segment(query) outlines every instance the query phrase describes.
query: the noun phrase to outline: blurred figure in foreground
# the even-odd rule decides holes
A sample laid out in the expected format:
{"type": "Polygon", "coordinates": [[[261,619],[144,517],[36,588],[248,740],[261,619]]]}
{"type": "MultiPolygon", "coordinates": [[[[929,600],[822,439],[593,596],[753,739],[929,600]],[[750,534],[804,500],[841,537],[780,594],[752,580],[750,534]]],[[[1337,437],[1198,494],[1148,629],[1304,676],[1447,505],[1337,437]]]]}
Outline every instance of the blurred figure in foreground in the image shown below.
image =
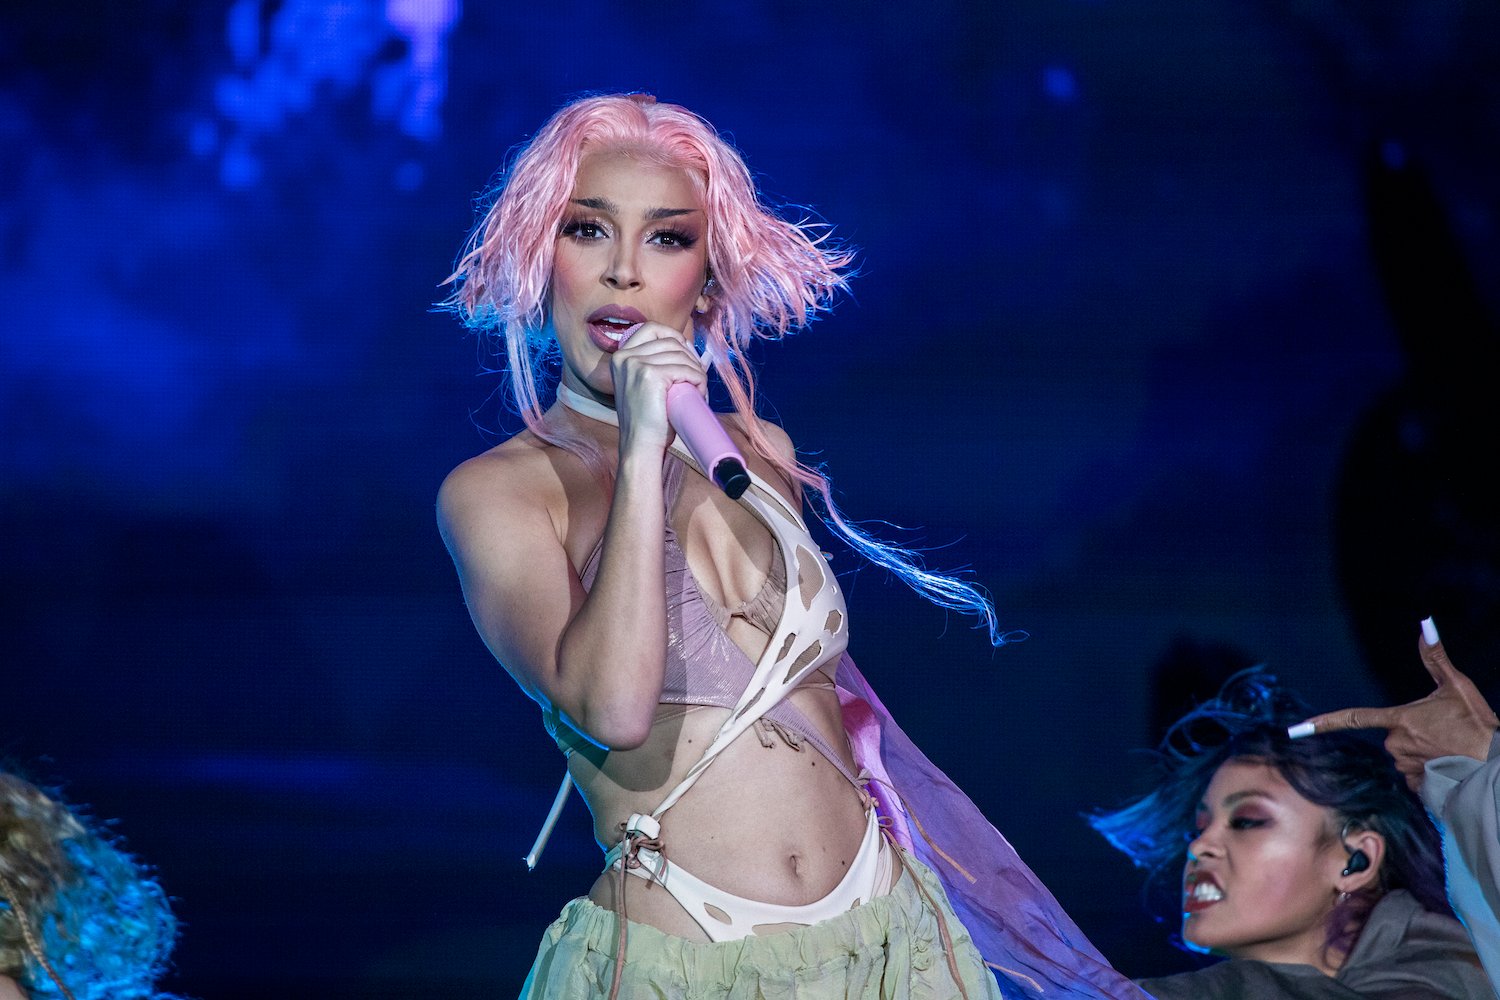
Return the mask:
{"type": "Polygon", "coordinates": [[[60,801],[13,773],[0,769],[0,1000],[170,1000],[155,989],[175,941],[176,924],[166,897],[157,883],[137,862],[60,801]]]}

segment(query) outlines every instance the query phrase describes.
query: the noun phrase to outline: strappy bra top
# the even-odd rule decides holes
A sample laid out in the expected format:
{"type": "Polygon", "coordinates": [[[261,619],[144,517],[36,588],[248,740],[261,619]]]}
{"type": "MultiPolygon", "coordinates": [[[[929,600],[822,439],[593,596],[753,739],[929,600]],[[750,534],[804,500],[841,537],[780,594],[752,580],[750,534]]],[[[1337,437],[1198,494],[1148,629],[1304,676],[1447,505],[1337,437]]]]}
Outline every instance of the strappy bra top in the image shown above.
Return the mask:
{"type": "MultiPolygon", "coordinates": [[[[771,532],[777,550],[759,593],[739,606],[723,609],[699,588],[668,517],[664,541],[668,636],[662,704],[704,705],[735,709],[743,702],[747,725],[761,717],[795,742],[805,739],[843,770],[842,754],[836,753],[815,725],[783,696],[821,667],[837,661],[847,648],[847,608],[837,581],[801,519],[771,486],[752,472],[752,487],[738,499],[771,532]],[[753,661],[725,632],[732,616],[739,616],[771,636],[759,661],[753,661]],[[746,689],[768,666],[770,677],[759,690],[773,702],[767,711],[749,711],[751,704],[762,696],[746,689]]],[[[549,709],[543,709],[543,723],[565,755],[577,752],[599,765],[607,753],[549,709]]],[[[664,488],[666,509],[670,511],[680,496],[684,474],[701,475],[690,456],[676,444],[666,458],[664,488]]],[[[597,575],[600,546],[596,546],[581,570],[582,584],[589,589],[597,575]]],[[[606,415],[584,410],[585,415],[608,420],[606,415]]],[[[575,397],[568,404],[581,409],[575,397]]]]}

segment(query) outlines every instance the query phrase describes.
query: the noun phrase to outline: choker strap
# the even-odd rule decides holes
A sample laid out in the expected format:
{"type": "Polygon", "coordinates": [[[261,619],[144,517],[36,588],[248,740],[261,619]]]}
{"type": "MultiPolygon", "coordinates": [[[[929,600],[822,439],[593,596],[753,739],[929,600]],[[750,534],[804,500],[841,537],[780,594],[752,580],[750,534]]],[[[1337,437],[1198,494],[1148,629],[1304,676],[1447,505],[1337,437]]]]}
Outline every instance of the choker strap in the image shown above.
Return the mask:
{"type": "Polygon", "coordinates": [[[618,426],[618,415],[615,409],[573,390],[565,384],[559,383],[557,387],[557,399],[567,408],[584,416],[606,423],[618,426]]]}
{"type": "MultiPolygon", "coordinates": [[[[619,427],[618,415],[616,410],[576,391],[559,382],[557,389],[557,399],[567,408],[583,416],[619,427]]],[[[667,449],[694,468],[698,468],[697,461],[686,447],[681,437],[677,436],[667,449]]]]}

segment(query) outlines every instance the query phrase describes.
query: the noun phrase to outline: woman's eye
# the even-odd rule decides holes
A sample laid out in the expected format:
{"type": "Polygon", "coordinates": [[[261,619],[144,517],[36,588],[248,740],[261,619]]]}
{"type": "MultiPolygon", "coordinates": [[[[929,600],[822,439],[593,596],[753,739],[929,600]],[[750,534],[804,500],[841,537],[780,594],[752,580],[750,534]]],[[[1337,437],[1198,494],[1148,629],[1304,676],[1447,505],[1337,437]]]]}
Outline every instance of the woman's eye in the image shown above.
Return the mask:
{"type": "Polygon", "coordinates": [[[1265,825],[1268,821],[1259,817],[1247,816],[1242,817],[1235,817],[1229,821],[1230,828],[1236,830],[1245,830],[1257,828],[1265,825]]]}
{"type": "Polygon", "coordinates": [[[675,230],[664,230],[653,233],[648,242],[662,246],[673,248],[688,248],[694,245],[696,238],[690,234],[675,230]]]}
{"type": "Polygon", "coordinates": [[[580,220],[565,223],[561,231],[562,235],[582,240],[592,240],[601,239],[606,235],[603,227],[597,222],[580,220]]]}

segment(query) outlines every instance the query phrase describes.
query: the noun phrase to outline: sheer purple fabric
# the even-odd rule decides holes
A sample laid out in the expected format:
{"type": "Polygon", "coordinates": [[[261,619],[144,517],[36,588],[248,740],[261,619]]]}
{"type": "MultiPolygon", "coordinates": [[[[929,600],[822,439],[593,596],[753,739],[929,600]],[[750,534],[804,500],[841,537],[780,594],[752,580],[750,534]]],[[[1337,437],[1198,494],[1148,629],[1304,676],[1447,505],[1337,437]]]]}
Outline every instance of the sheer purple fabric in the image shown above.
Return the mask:
{"type": "Polygon", "coordinates": [[[845,724],[858,765],[872,773],[871,792],[877,797],[883,815],[895,817],[891,834],[940,876],[954,909],[986,962],[998,967],[1007,995],[1034,1000],[1065,998],[1107,998],[1111,1000],[1151,1000],[1149,995],[1110,966],[1006,841],[964,793],[910,741],[846,653],[839,663],[836,679],[845,724]]]}

